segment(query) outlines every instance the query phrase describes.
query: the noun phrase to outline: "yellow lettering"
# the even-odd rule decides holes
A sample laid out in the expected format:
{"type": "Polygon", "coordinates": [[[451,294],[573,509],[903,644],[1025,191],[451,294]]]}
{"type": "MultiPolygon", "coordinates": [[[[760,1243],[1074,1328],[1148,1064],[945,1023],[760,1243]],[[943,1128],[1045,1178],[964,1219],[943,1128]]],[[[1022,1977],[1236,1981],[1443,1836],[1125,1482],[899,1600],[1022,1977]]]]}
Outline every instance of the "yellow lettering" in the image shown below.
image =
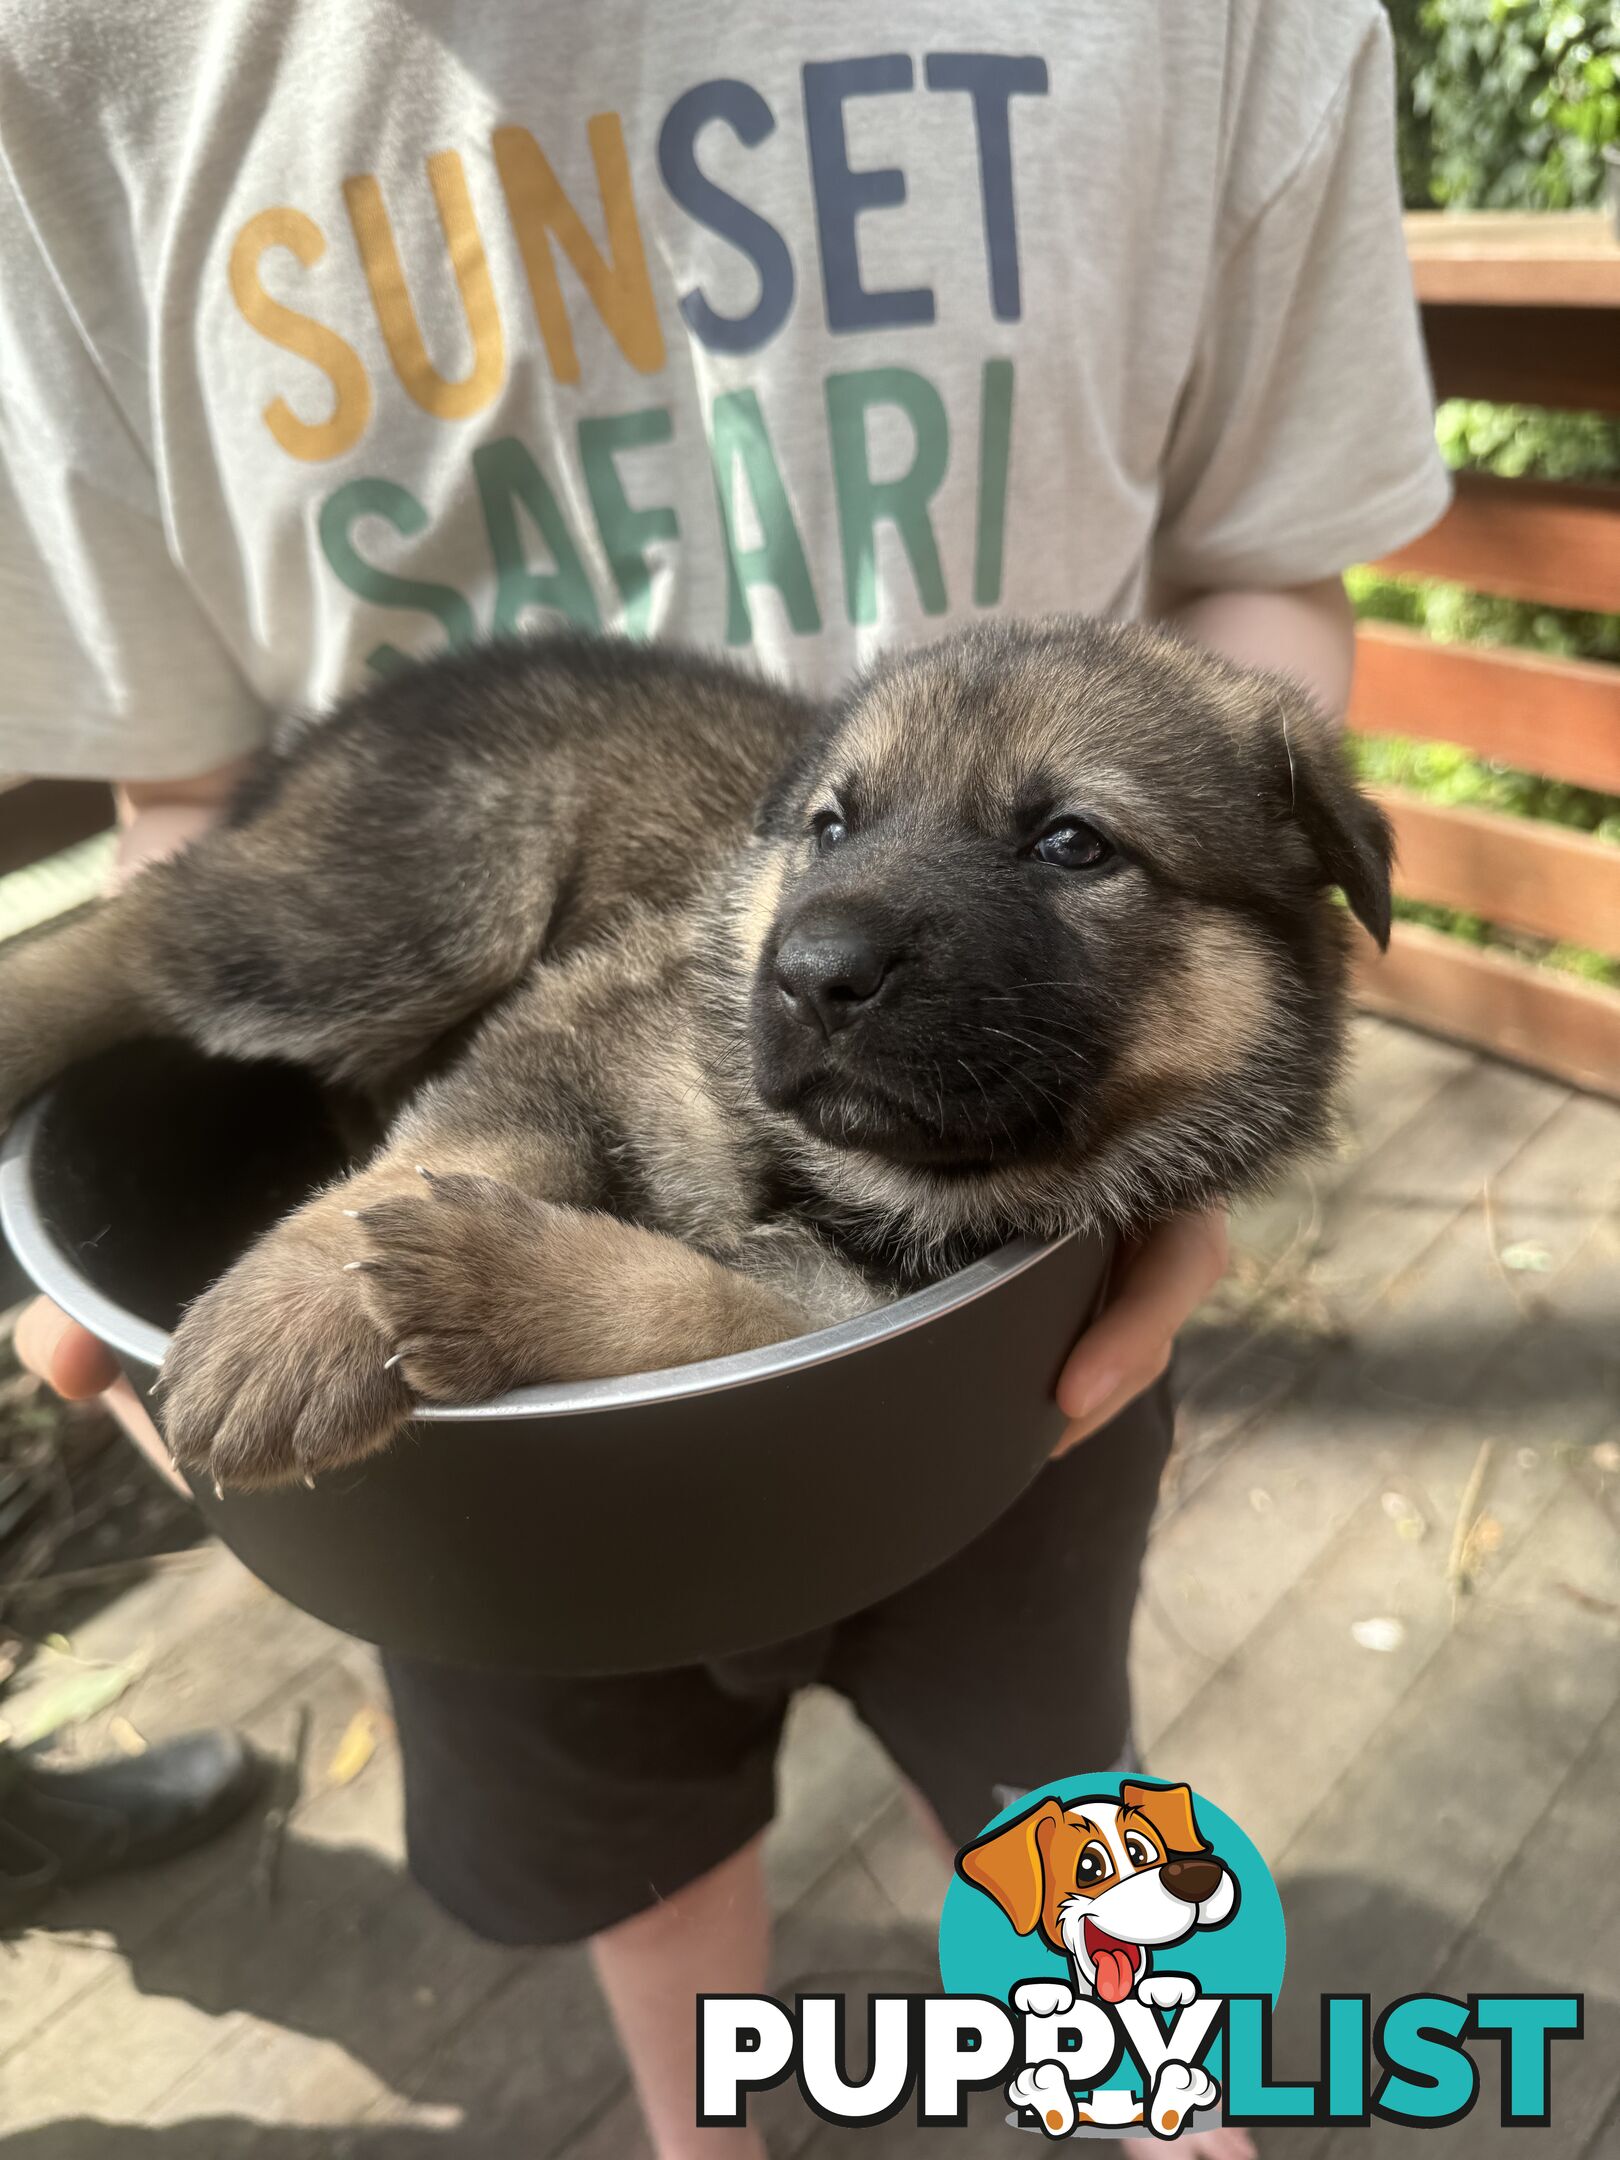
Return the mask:
{"type": "Polygon", "coordinates": [[[523,260],[536,315],[554,376],[567,384],[580,380],[579,360],[550,245],[554,237],[627,360],[641,373],[655,372],[664,365],[665,347],[649,277],[619,116],[605,112],[588,121],[587,138],[594,161],[608,243],[606,255],[597,246],[532,133],[515,125],[495,130],[492,141],[497,167],[523,260]]]}
{"type": "Polygon", "coordinates": [[[270,342],[317,367],[328,378],[333,390],[333,409],[326,421],[305,422],[280,395],[263,408],[263,420],[276,441],[288,454],[306,461],[329,461],[353,447],[363,433],[371,413],[372,394],[365,368],[356,352],[330,328],[268,296],[259,279],[259,264],[264,252],[275,247],[287,248],[306,269],[321,261],[327,247],[325,236],[312,219],[291,207],[270,207],[251,218],[237,236],[230,255],[229,280],[234,300],[247,322],[270,342]]]}
{"type": "Polygon", "coordinates": [[[427,158],[426,168],[474,350],[470,371],[457,381],[445,378],[429,358],[379,183],[370,173],[344,180],[343,193],[377,316],[392,363],[409,396],[425,411],[445,421],[470,417],[484,410],[497,395],[505,374],[504,341],[487,258],[480,236],[460,155],[450,150],[427,158]]]}

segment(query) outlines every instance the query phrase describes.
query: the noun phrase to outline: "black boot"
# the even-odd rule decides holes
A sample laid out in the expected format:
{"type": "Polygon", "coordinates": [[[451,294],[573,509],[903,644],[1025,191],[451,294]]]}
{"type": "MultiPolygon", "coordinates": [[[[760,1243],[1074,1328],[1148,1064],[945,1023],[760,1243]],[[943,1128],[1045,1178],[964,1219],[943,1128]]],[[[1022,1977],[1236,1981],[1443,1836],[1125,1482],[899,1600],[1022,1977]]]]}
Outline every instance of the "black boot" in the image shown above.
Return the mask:
{"type": "Polygon", "coordinates": [[[140,1866],[177,1855],[221,1832],[247,1808],[264,1781],[264,1766],[239,1736],[225,1728],[209,1728],[155,1744],[139,1755],[109,1758],[82,1768],[46,1769],[24,1753],[0,1752],[0,1934],[30,1923],[55,1888],[115,1870],[140,1866]]]}

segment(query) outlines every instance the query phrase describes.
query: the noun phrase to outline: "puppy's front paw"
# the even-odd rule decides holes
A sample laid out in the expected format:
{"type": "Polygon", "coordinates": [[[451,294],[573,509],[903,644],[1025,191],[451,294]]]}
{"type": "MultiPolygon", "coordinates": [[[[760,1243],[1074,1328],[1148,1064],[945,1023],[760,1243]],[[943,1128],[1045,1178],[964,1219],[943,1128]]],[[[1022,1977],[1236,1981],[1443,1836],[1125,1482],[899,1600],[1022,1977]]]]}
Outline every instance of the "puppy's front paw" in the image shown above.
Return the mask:
{"type": "Polygon", "coordinates": [[[296,1222],[270,1234],[188,1309],[168,1351],[158,1385],[162,1430],[177,1464],[221,1487],[262,1488],[312,1480],[323,1472],[357,1461],[385,1446],[411,1414],[410,1394],[398,1372],[386,1368],[386,1353],[373,1323],[329,1247],[301,1239],[296,1222]]]}
{"type": "Polygon", "coordinates": [[[1137,1999],[1155,2010],[1176,2010],[1192,2002],[1198,1994],[1197,1983],[1188,1975],[1164,1972],[1144,1974],[1135,1991],[1137,1999]]]}
{"type": "Polygon", "coordinates": [[[1076,1998],[1074,1990],[1065,1981],[1038,1980],[1019,1983],[1012,1993],[1013,2008],[1024,2015],[1045,2017],[1066,2015],[1074,2006],[1076,1998]]]}
{"type": "Polygon", "coordinates": [[[418,1394],[438,1402],[482,1402],[516,1385],[544,1377],[547,1255],[559,1211],[499,1180],[460,1173],[435,1173],[423,1168],[420,1189],[385,1198],[359,1212],[365,1255],[355,1265],[359,1292],[386,1340],[396,1367],[418,1394]]]}

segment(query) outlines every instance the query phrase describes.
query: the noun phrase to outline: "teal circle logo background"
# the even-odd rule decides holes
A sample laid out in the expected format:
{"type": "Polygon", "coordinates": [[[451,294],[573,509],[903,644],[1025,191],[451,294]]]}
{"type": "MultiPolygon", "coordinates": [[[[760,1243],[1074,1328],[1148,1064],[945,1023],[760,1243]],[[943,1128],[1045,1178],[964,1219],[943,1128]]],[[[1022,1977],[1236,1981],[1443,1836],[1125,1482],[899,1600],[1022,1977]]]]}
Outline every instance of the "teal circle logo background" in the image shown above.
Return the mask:
{"type": "MultiPolygon", "coordinates": [[[[1195,1930],[1183,1941],[1154,1952],[1154,1969],[1191,1974],[1204,1994],[1265,1994],[1275,2004],[1282,1985],[1286,1955],[1286,1930],[1280,1896],[1260,1853],[1238,1824],[1196,1790],[1192,1796],[1198,1826],[1214,1852],[1236,1876],[1240,1893],[1238,1910],[1224,1926],[1195,1930]]],[[[1071,1979],[1070,1962],[1037,1935],[1019,1936],[994,1899],[954,1874],[945,1899],[940,1925],[939,1956],[942,1984],[947,1993],[984,1995],[1006,2003],[1014,1986],[1027,1979],[1071,1979]]],[[[1013,1821],[1051,1796],[1067,1804],[1086,1795],[1117,1797],[1124,1783],[1165,1784],[1170,1780],[1113,1772],[1068,1777],[1037,1787],[986,1822],[982,1835],[1013,1821]]],[[[1209,2067],[1220,2075],[1213,2052],[1209,2067]]],[[[1111,2083],[1130,2082],[1117,2073],[1111,2083]]]]}

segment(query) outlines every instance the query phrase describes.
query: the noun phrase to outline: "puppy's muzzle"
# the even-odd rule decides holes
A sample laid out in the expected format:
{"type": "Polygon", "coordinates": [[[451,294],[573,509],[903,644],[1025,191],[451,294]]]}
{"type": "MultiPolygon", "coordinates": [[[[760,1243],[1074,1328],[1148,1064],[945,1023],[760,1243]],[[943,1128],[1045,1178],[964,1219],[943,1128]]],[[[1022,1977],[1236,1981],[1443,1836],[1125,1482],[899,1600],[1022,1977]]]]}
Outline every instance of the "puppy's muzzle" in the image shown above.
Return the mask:
{"type": "Polygon", "coordinates": [[[1161,1869],[1161,1878],[1164,1888],[1177,1899],[1194,1906],[1201,1904],[1212,1896],[1220,1883],[1223,1870],[1219,1862],[1199,1858],[1167,1861],[1161,1869]]]}
{"type": "Polygon", "coordinates": [[[872,930],[847,914],[829,912],[801,918],[781,941],[774,963],[774,980],[786,1011],[795,1022],[828,1038],[857,1020],[881,988],[892,966],[893,952],[872,930]]]}

